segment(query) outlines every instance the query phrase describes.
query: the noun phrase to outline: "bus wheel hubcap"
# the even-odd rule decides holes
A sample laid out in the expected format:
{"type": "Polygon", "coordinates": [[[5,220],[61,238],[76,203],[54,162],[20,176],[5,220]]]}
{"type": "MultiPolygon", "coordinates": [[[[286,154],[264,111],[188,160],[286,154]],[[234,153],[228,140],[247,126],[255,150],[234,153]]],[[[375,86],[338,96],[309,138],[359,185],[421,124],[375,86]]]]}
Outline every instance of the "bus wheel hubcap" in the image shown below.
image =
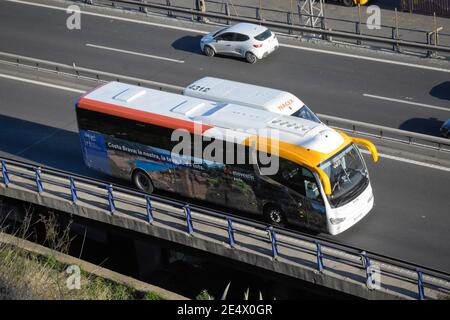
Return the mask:
{"type": "Polygon", "coordinates": [[[273,222],[280,223],[281,221],[281,215],[279,211],[277,210],[272,210],[270,213],[270,218],[273,222]]]}
{"type": "Polygon", "coordinates": [[[145,177],[141,174],[139,174],[137,178],[138,187],[142,190],[143,190],[147,191],[149,188],[149,183],[146,177],[145,177]]]}

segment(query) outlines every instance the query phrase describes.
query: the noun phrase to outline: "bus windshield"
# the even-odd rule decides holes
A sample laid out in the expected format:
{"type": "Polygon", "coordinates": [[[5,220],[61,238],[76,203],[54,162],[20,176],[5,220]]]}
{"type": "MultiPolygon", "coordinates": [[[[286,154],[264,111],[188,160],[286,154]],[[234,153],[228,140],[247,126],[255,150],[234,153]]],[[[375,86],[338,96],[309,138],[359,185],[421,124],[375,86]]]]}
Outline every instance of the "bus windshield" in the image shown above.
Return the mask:
{"type": "Polygon", "coordinates": [[[293,116],[302,118],[308,120],[318,123],[320,123],[321,122],[317,116],[305,105],[302,106],[304,107],[302,107],[293,114],[291,115],[293,116]]]}
{"type": "Polygon", "coordinates": [[[358,196],[365,188],[368,182],[368,172],[359,150],[355,144],[351,144],[345,149],[330,159],[321,164],[320,168],[327,174],[330,179],[332,193],[330,197],[330,205],[337,207],[346,204],[358,196]]]}

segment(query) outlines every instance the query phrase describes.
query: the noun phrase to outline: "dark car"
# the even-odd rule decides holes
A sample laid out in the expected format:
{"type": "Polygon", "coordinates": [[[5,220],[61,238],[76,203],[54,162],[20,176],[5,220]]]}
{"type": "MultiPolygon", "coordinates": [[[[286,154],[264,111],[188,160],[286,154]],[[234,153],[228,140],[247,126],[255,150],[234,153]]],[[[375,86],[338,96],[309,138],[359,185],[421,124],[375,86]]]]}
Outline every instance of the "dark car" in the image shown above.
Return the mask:
{"type": "Polygon", "coordinates": [[[449,138],[450,136],[450,119],[448,119],[448,120],[444,122],[440,129],[441,135],[446,138],[449,138]]]}

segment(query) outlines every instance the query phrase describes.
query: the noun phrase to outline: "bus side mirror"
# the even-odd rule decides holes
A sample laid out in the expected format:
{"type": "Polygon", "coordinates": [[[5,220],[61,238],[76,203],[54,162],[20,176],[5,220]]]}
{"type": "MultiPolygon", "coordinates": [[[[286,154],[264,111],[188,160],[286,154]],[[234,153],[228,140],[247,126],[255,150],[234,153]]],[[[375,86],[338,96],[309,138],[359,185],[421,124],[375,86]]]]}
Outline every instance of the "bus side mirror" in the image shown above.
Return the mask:
{"type": "Polygon", "coordinates": [[[374,144],[368,140],[354,137],[351,137],[352,140],[355,144],[360,145],[368,149],[369,152],[371,153],[373,161],[376,162],[378,161],[378,152],[374,144]]]}

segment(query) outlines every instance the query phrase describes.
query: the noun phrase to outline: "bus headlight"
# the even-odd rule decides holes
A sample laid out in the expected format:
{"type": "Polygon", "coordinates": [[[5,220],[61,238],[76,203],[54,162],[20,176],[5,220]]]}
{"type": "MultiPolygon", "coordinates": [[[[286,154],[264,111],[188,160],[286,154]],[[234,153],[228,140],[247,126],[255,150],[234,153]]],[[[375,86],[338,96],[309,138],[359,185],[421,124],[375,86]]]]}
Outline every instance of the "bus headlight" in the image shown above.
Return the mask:
{"type": "Polygon", "coordinates": [[[346,219],[344,218],[330,218],[330,220],[331,224],[336,225],[341,223],[346,219]]]}

